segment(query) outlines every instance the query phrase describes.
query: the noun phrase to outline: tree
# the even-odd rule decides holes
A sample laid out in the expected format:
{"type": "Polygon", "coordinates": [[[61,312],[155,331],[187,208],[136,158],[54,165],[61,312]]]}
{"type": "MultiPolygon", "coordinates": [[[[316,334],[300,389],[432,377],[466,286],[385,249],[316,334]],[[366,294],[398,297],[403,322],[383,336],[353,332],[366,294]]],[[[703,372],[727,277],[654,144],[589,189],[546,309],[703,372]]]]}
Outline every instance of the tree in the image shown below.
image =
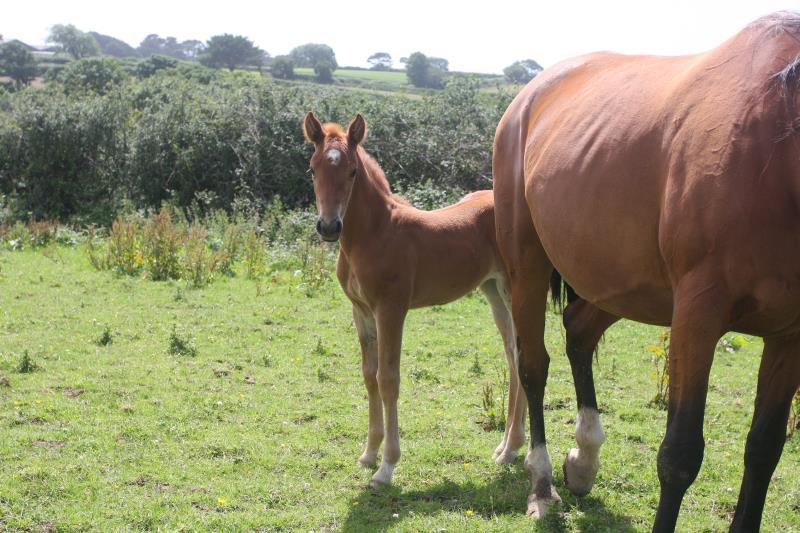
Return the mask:
{"type": "Polygon", "coordinates": [[[271,75],[275,78],[282,79],[292,79],[294,76],[294,65],[292,60],[289,56],[281,55],[274,58],[271,63],[270,68],[271,75]]]}
{"type": "Polygon", "coordinates": [[[12,41],[0,46],[0,71],[12,78],[18,88],[26,85],[35,78],[37,71],[37,64],[33,55],[27,47],[20,42],[12,41]]]}
{"type": "Polygon", "coordinates": [[[525,59],[527,60],[518,61],[507,67],[503,71],[506,78],[513,83],[526,83],[544,69],[535,61],[531,59],[525,59]]]}
{"type": "Polygon", "coordinates": [[[411,84],[417,87],[427,87],[428,73],[430,67],[430,63],[427,57],[420,52],[415,52],[409,56],[406,62],[406,73],[411,84]]]}
{"type": "Polygon", "coordinates": [[[180,46],[184,59],[189,59],[189,60],[197,58],[202,52],[205,48],[205,44],[201,41],[197,40],[186,40],[182,42],[181,41],[180,46]]]}
{"type": "Polygon", "coordinates": [[[243,36],[237,36],[229,34],[224,34],[212,37],[208,42],[206,48],[200,56],[200,62],[205,65],[216,68],[226,67],[231,71],[240,66],[262,66],[264,52],[255,46],[250,40],[243,36]]]}
{"type": "Polygon", "coordinates": [[[60,78],[66,90],[72,92],[89,91],[99,94],[106,94],[116,86],[120,85],[128,76],[119,60],[108,57],[89,57],[70,63],[61,73],[60,78]]]}
{"type": "Polygon", "coordinates": [[[153,55],[159,55],[172,57],[176,59],[187,60],[196,59],[205,48],[205,44],[197,40],[186,40],[179,43],[175,37],[169,37],[163,38],[156,34],[147,35],[138,46],[137,51],[141,56],[146,57],[153,55]]]}
{"type": "Polygon", "coordinates": [[[289,55],[296,66],[302,67],[313,68],[315,72],[317,80],[324,83],[329,83],[333,81],[332,74],[338,67],[336,60],[334,51],[328,45],[311,43],[308,43],[297,47],[292,50],[289,55]]]}
{"type": "Polygon", "coordinates": [[[367,60],[371,64],[371,69],[376,70],[390,70],[392,66],[392,60],[391,55],[385,52],[378,52],[371,55],[367,60]]]}
{"type": "Polygon", "coordinates": [[[449,65],[449,61],[447,59],[435,57],[428,57],[428,60],[431,65],[432,66],[437,69],[444,73],[448,72],[449,65]]]}
{"type": "Polygon", "coordinates": [[[177,60],[171,57],[160,55],[151,55],[148,59],[140,61],[136,66],[136,75],[140,78],[146,78],[151,76],[160,70],[175,68],[177,65],[177,60]]]}
{"type": "Polygon", "coordinates": [[[415,52],[409,56],[406,65],[406,73],[411,84],[417,87],[438,88],[442,88],[444,84],[444,79],[446,71],[440,67],[447,66],[447,61],[440,58],[435,58],[437,65],[432,64],[430,59],[424,54],[420,52],[415,52]],[[444,66],[441,62],[444,61],[444,66]]]}
{"type": "Polygon", "coordinates": [[[71,55],[76,59],[97,55],[100,53],[100,48],[94,37],[77,29],[74,25],[68,25],[56,24],[51,29],[47,42],[53,43],[59,46],[61,50],[71,55]]]}
{"type": "Polygon", "coordinates": [[[88,32],[89,35],[93,37],[98,44],[101,52],[104,55],[108,55],[119,58],[138,57],[139,55],[136,49],[132,47],[123,41],[113,37],[95,32],[88,32]]]}

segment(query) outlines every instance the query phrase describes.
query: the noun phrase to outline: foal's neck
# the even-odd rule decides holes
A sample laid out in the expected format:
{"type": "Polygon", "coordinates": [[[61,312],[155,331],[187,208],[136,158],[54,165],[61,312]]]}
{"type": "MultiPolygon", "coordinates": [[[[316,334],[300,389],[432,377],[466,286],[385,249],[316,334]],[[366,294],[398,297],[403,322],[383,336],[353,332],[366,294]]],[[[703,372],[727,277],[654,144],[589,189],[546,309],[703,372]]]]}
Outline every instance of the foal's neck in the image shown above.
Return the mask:
{"type": "Polygon", "coordinates": [[[372,239],[379,238],[380,232],[389,222],[391,218],[391,213],[399,204],[393,196],[385,175],[376,161],[369,156],[363,148],[359,147],[357,154],[358,158],[357,169],[350,198],[343,222],[343,229],[340,241],[341,248],[346,254],[361,245],[365,244],[372,239]]]}

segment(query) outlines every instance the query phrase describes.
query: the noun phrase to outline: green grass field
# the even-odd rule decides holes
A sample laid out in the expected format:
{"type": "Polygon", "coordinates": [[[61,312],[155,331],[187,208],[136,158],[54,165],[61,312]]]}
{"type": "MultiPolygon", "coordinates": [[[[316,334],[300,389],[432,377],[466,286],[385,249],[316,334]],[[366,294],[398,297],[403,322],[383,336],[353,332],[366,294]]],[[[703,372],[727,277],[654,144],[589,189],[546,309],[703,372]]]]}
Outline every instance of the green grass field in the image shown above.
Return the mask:
{"type": "MultiPolygon", "coordinates": [[[[536,524],[524,515],[528,485],[521,462],[499,468],[489,458],[502,433],[481,429],[483,386],[491,383],[498,397],[502,347],[483,298],[474,294],[452,305],[411,312],[406,328],[399,413],[403,454],[390,488],[375,491],[366,486],[371,473],[355,466],[366,435],[367,411],[356,338],[348,304],[333,280],[311,295],[292,272],[277,272],[259,285],[239,275],[194,291],[179,283],[119,277],[90,268],[84,249],[52,245],[44,250],[0,253],[0,530],[61,531],[83,530],[448,531],[649,531],[658,497],[656,458],[666,413],[647,405],[655,392],[654,366],[646,346],[657,342],[662,329],[622,321],[607,333],[596,363],[598,395],[607,437],[597,484],[589,497],[575,498],[564,488],[560,463],[573,442],[575,399],[558,316],[548,315],[548,343],[552,358],[545,413],[556,485],[565,502],[536,524]],[[31,372],[18,371],[25,351],[37,368],[31,372]]],[[[751,341],[734,353],[719,348],[712,373],[705,427],[705,462],[683,505],[677,531],[727,531],[741,479],[744,442],[751,416],[761,342],[751,341]]],[[[762,527],[763,531],[800,531],[800,435],[788,441],[769,490],[762,527]]]]}

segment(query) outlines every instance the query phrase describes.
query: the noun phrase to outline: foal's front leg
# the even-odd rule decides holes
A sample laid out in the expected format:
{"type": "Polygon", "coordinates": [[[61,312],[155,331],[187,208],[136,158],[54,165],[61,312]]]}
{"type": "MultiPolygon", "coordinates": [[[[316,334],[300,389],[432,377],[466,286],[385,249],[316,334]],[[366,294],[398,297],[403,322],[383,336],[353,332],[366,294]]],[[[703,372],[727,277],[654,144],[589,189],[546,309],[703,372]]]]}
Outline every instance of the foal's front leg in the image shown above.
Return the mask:
{"type": "Polygon", "coordinates": [[[378,341],[378,362],[377,381],[381,399],[383,403],[385,424],[385,441],[381,464],[373,476],[371,482],[372,486],[390,485],[394,468],[400,457],[399,430],[398,424],[397,405],[399,390],[400,374],[399,369],[402,341],[403,323],[408,309],[396,306],[386,306],[377,310],[376,314],[378,341]]]}
{"type": "Polygon", "coordinates": [[[375,465],[378,451],[384,435],[382,407],[377,377],[378,365],[378,353],[377,330],[375,319],[371,311],[353,304],[353,311],[354,321],[358,333],[362,356],[362,369],[363,377],[368,396],[369,408],[369,420],[368,435],[365,449],[358,461],[361,466],[367,468],[375,465]]]}

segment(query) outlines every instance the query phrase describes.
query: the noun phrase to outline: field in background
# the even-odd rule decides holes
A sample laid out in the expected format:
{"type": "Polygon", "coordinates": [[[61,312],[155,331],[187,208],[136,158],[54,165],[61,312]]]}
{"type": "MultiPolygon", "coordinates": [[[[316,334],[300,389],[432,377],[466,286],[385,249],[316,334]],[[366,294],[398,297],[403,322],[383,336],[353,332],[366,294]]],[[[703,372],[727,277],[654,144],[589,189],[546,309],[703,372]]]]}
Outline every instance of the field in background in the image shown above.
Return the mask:
{"type": "MultiPolygon", "coordinates": [[[[435,91],[415,87],[409,83],[405,71],[383,71],[360,69],[340,69],[334,70],[333,77],[335,83],[353,88],[369,89],[390,92],[417,94],[428,94],[435,91]]],[[[511,91],[515,94],[521,87],[516,84],[511,84],[501,75],[494,75],[470,73],[454,73],[476,80],[483,92],[495,92],[499,90],[511,91]]],[[[314,72],[312,68],[298,68],[293,69],[299,80],[314,80],[314,72]]]]}
{"type": "MultiPolygon", "coordinates": [[[[484,300],[476,293],[450,306],[411,311],[406,328],[399,409],[403,454],[390,489],[368,489],[370,473],[355,466],[366,435],[367,407],[356,338],[348,303],[332,278],[311,290],[299,269],[276,267],[259,282],[246,279],[239,264],[234,277],[223,277],[203,289],[191,289],[181,281],[158,282],[93,270],[83,246],[50,245],[40,250],[0,253],[0,530],[125,529],[377,531],[649,531],[658,497],[656,456],[667,414],[648,404],[655,392],[655,371],[648,346],[658,343],[662,329],[623,321],[608,331],[595,364],[600,409],[608,440],[601,453],[602,466],[596,487],[588,497],[575,498],[564,488],[560,462],[574,441],[575,399],[558,315],[547,315],[547,344],[552,358],[545,413],[556,485],[565,503],[534,527],[524,513],[528,485],[521,461],[499,468],[489,458],[502,433],[482,429],[484,387],[490,384],[495,401],[501,402],[502,347],[484,300]]],[[[761,342],[727,338],[720,344],[712,372],[705,428],[705,463],[685,500],[677,531],[720,531],[728,528],[741,480],[744,441],[750,422],[761,342]]],[[[800,530],[800,435],[788,441],[768,494],[763,531],[800,530]]]]}
{"type": "MultiPolygon", "coordinates": [[[[338,69],[334,71],[334,78],[351,78],[375,81],[394,84],[398,86],[410,86],[405,72],[390,71],[338,69]]],[[[294,70],[297,75],[313,77],[314,73],[313,68],[303,68],[297,67],[294,70]]]]}

